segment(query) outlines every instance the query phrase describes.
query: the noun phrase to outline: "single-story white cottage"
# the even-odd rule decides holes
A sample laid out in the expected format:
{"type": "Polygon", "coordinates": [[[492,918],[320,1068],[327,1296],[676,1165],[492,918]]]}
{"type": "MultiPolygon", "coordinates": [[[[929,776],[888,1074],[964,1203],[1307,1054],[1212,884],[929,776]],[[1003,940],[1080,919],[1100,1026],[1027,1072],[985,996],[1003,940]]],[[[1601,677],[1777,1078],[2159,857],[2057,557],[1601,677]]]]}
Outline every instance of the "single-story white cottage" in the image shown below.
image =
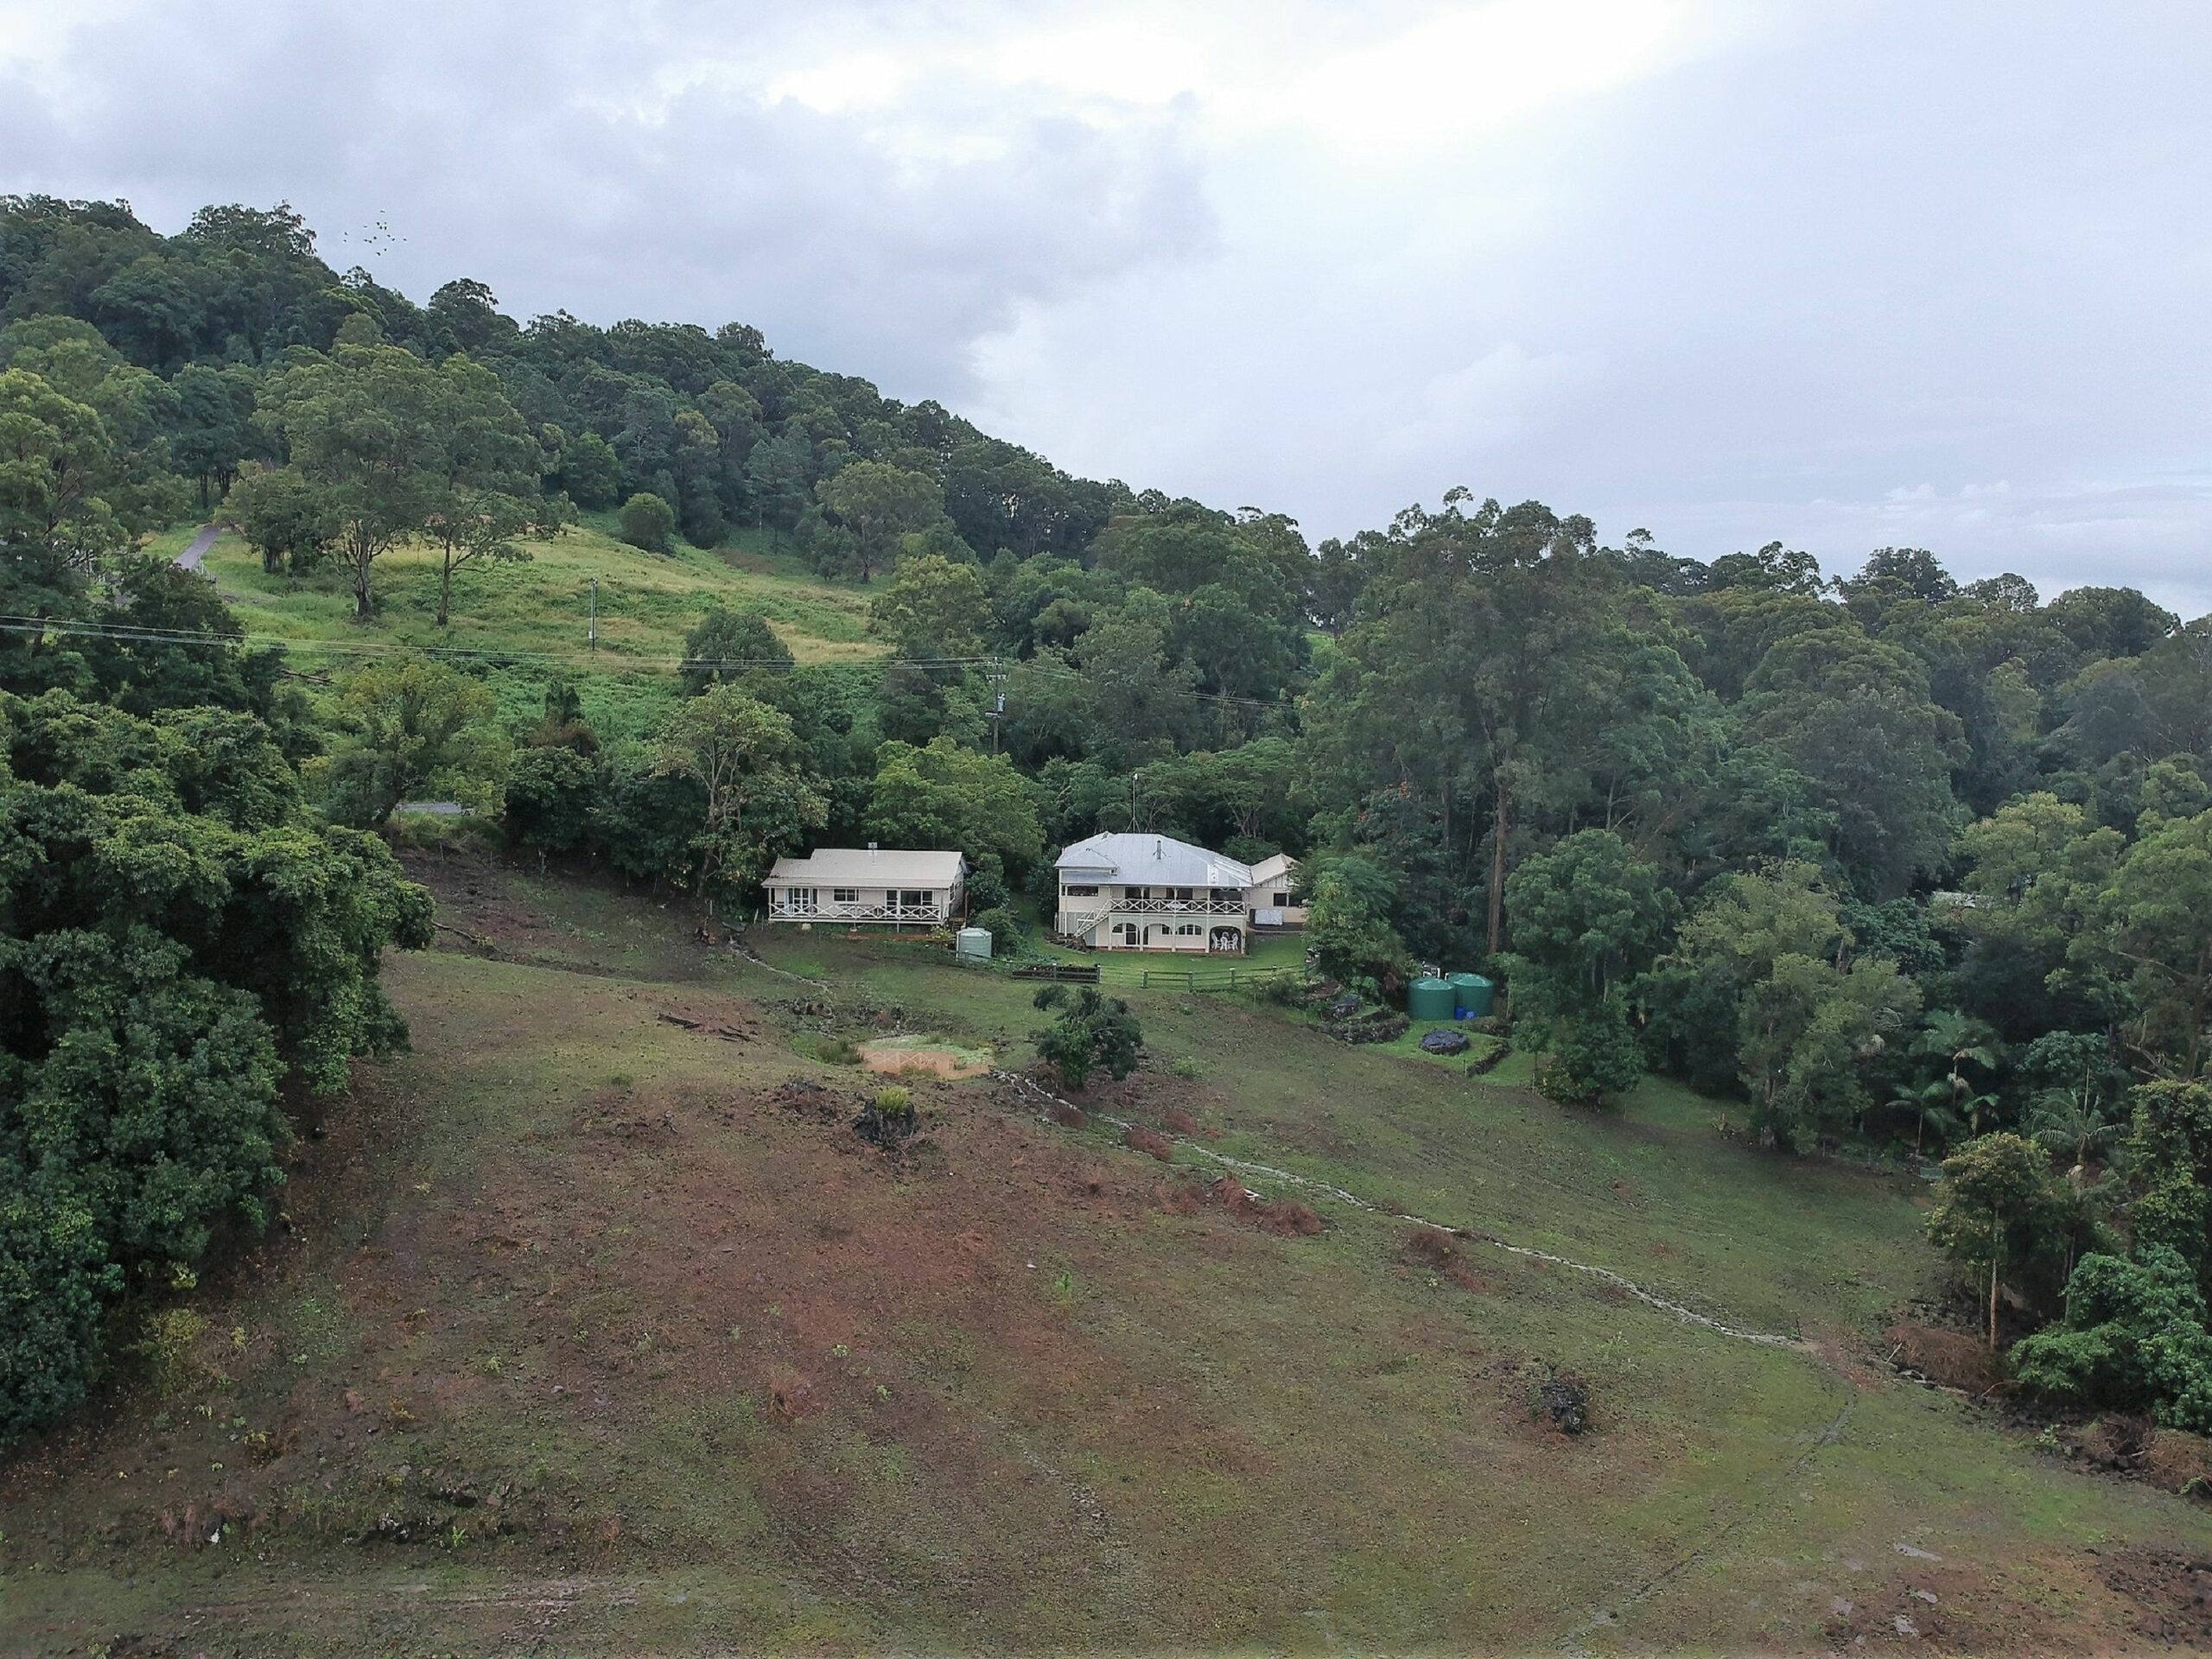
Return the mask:
{"type": "Polygon", "coordinates": [[[1267,880],[1256,880],[1255,868],[1187,842],[1154,834],[1100,834],[1068,846],[1056,862],[1060,893],[1054,931],[1065,938],[1096,948],[1243,955],[1253,925],[1286,925],[1292,861],[1277,857],[1258,868],[1271,870],[1267,880]]]}
{"type": "Polygon", "coordinates": [[[768,899],[766,919],[772,922],[818,922],[833,925],[934,926],[949,924],[963,912],[966,861],[959,852],[880,849],[873,844],[866,849],[820,849],[804,859],[779,858],[764,882],[768,899]]]}

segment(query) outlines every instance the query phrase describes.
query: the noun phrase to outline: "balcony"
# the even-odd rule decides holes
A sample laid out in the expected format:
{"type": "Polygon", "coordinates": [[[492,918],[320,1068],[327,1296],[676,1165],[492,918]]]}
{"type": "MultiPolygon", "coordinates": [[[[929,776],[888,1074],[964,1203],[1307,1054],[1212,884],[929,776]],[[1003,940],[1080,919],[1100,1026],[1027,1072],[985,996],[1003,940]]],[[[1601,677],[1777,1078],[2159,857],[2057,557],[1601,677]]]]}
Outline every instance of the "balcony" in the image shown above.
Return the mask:
{"type": "Polygon", "coordinates": [[[768,919],[832,922],[919,923],[939,924],[950,919],[946,906],[941,901],[928,905],[810,902],[772,899],[766,912],[768,919]]]}
{"type": "MultiPolygon", "coordinates": [[[[1213,916],[1242,917],[1245,911],[1241,893],[1225,898],[1215,895],[1183,899],[1162,899],[1108,898],[1104,896],[1083,901],[1086,908],[1102,907],[1116,914],[1154,914],[1205,917],[1213,916]]],[[[1063,899],[1064,907],[1075,901],[1063,899]]]]}

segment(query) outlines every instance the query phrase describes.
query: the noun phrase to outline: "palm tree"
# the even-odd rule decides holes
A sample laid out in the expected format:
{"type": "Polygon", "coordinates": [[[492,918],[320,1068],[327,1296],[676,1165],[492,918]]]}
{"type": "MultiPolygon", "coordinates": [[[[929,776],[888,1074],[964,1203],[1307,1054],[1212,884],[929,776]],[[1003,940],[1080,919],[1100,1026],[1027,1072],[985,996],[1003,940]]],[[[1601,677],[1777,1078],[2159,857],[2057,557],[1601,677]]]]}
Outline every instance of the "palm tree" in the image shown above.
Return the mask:
{"type": "Polygon", "coordinates": [[[1954,1109],[1966,1115],[1974,1133],[1979,1134],[1981,1111],[1997,1102],[1994,1095],[1977,1092],[1962,1069],[1968,1064],[1992,1073],[2003,1065],[2004,1052],[1993,1028],[1979,1018],[1950,1009],[1936,1009],[1927,1015],[1914,1052],[1942,1058],[1948,1068],[1943,1081],[1948,1088],[1954,1109]]]}
{"type": "Polygon", "coordinates": [[[2061,1153],[2071,1150],[2075,1166],[2086,1166],[2092,1150],[2101,1150],[2117,1132],[2119,1125],[2106,1116],[2093,1091],[2050,1088],[2038,1093],[2032,1101],[2027,1123],[2033,1139],[2061,1153]]]}
{"type": "Polygon", "coordinates": [[[1939,1139],[1947,1141],[1966,1124],[1954,1107],[1954,1096],[1948,1079],[1937,1078],[1910,1088],[1887,1103],[1888,1109],[1914,1115],[1916,1118],[1915,1158],[1923,1154],[1926,1135],[1932,1123],[1939,1139]]]}

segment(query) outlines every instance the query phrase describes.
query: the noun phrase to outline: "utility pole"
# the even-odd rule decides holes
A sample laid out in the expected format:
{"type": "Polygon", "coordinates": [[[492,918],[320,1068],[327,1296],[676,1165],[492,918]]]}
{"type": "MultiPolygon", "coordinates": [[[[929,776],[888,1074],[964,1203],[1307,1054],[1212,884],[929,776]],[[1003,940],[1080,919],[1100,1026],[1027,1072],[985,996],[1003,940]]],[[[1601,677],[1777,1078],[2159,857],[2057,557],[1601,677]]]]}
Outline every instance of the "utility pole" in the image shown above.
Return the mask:
{"type": "Polygon", "coordinates": [[[596,652],[596,601],[597,578],[594,575],[590,579],[589,619],[588,626],[588,650],[596,652]]]}
{"type": "Polygon", "coordinates": [[[991,672],[988,676],[988,682],[996,688],[994,708],[988,715],[992,732],[994,757],[999,753],[1001,728],[1006,709],[1006,695],[1003,689],[1007,677],[1001,664],[994,661],[991,672]]]}

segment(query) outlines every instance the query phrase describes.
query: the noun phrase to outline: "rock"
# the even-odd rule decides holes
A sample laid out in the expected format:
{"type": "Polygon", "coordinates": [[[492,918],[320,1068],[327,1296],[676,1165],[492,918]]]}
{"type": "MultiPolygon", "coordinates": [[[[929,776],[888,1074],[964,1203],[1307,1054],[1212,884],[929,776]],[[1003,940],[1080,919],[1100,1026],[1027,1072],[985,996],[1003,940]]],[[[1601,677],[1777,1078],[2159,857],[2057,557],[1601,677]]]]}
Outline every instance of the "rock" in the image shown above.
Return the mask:
{"type": "Polygon", "coordinates": [[[1457,1030],[1438,1029],[1430,1031],[1421,1039],[1419,1046],[1423,1052],[1435,1055],[1455,1055],[1465,1052],[1471,1045],[1470,1039],[1465,1033],[1457,1030]]]}

